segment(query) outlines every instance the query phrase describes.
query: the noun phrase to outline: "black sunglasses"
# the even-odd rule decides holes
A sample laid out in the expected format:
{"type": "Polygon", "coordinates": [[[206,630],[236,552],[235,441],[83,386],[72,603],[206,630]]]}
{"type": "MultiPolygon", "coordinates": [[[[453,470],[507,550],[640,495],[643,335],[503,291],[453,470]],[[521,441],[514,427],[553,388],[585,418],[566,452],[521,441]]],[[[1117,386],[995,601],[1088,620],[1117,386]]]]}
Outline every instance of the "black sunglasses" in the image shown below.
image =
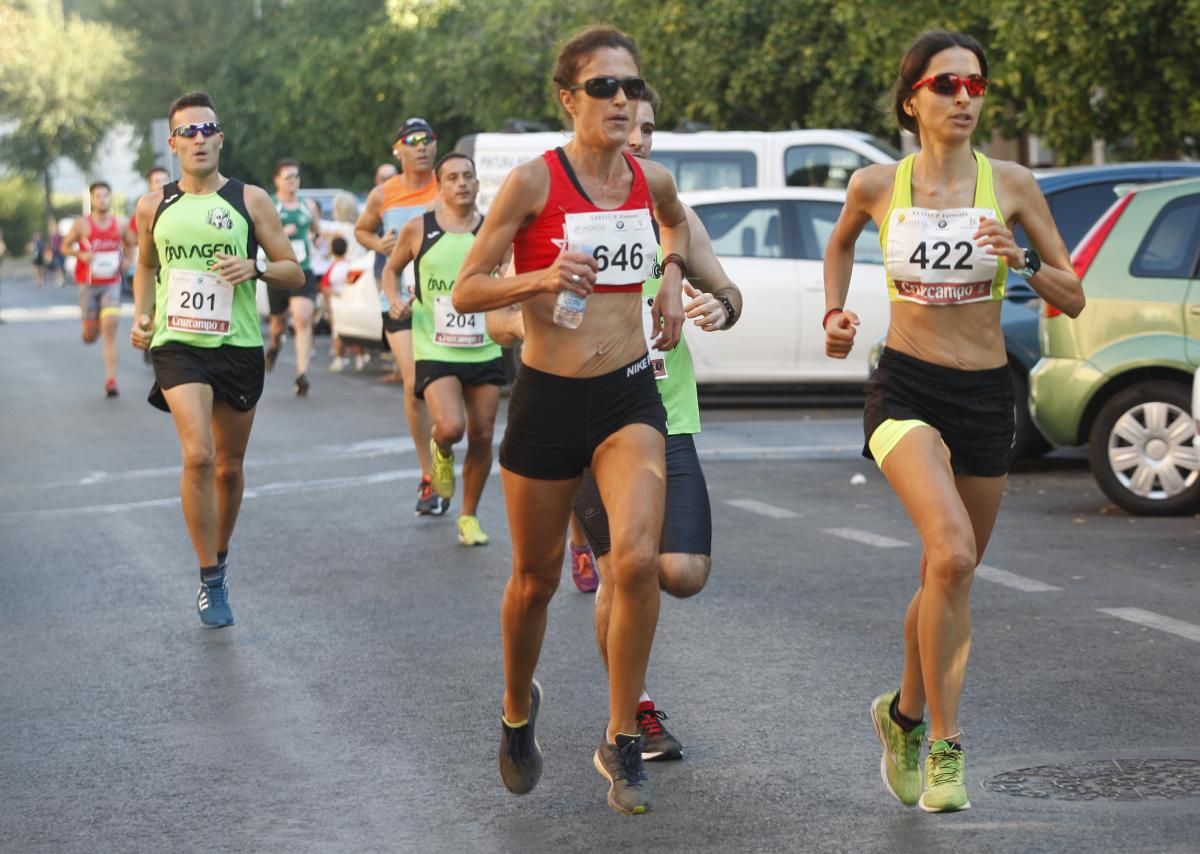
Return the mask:
{"type": "Polygon", "coordinates": [[[619,87],[623,90],[627,98],[634,100],[641,100],[645,95],[645,81],[638,77],[623,78],[607,77],[595,77],[568,87],[568,91],[576,91],[582,88],[589,97],[600,99],[608,99],[614,97],[619,87]]]}
{"type": "Polygon", "coordinates": [[[188,124],[178,126],[171,130],[170,136],[175,137],[182,136],[188,138],[194,138],[197,134],[201,134],[207,139],[215,134],[222,132],[222,126],[217,122],[203,122],[201,123],[188,124]]]}

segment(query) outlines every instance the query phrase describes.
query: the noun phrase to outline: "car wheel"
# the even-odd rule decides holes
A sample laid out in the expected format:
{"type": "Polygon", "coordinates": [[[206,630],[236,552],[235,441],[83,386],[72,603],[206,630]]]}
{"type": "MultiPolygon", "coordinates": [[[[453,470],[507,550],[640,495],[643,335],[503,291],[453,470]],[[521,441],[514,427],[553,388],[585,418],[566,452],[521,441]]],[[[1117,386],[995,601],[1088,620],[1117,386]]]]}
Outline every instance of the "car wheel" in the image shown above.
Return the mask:
{"type": "Polygon", "coordinates": [[[1014,445],[1014,460],[1037,457],[1046,453],[1051,447],[1034,422],[1029,409],[1028,377],[1022,370],[1014,365],[1009,365],[1014,395],[1015,432],[1014,445]]]}
{"type": "Polygon", "coordinates": [[[1160,380],[1134,385],[1119,392],[1102,407],[1091,429],[1089,455],[1092,473],[1103,492],[1116,504],[1129,512],[1140,515],[1178,515],[1193,512],[1200,504],[1200,456],[1192,441],[1196,428],[1189,414],[1189,391],[1183,384],[1160,380]]]}

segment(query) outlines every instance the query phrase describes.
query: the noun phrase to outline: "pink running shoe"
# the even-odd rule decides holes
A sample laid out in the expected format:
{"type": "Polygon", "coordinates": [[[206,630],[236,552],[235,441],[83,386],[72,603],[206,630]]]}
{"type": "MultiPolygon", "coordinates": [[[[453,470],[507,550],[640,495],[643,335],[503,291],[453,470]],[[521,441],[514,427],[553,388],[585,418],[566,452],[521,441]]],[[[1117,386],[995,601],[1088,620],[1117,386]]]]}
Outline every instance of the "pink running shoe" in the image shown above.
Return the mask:
{"type": "Polygon", "coordinates": [[[597,590],[599,583],[599,578],[595,555],[589,545],[580,548],[571,543],[570,548],[572,579],[578,590],[583,593],[593,593],[597,590]]]}

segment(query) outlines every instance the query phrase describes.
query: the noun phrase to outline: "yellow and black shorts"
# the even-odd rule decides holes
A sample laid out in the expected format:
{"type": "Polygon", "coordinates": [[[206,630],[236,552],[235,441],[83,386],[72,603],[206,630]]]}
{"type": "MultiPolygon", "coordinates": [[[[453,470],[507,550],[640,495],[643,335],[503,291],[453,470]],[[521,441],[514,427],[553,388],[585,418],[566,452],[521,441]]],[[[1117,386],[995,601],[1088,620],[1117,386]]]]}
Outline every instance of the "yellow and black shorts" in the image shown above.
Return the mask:
{"type": "Polygon", "coordinates": [[[1006,475],[1012,462],[1015,425],[1013,389],[1008,367],[980,370],[961,370],[927,362],[885,347],[878,366],[865,386],[864,427],[865,443],[862,455],[880,465],[908,431],[917,426],[929,426],[937,430],[950,452],[952,471],[958,475],[992,477],[1006,475]]]}

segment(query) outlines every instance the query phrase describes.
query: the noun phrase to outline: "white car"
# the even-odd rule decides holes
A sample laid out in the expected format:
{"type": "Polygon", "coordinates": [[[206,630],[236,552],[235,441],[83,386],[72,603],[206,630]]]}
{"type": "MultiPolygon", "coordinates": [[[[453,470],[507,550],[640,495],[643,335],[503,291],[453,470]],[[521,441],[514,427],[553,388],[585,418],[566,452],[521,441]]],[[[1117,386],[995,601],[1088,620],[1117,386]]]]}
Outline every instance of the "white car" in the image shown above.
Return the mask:
{"type": "Polygon", "coordinates": [[[1198,368],[1194,376],[1192,399],[1192,412],[1194,424],[1194,429],[1193,442],[1198,451],[1200,451],[1200,368],[1198,368]]]}
{"type": "MultiPolygon", "coordinates": [[[[887,142],[858,131],[834,129],[806,129],[779,131],[745,131],[655,132],[652,158],[670,169],[681,191],[701,191],[721,188],[806,186],[844,188],[854,170],[872,163],[893,163],[902,155],[887,142]]],[[[474,158],[480,183],[479,208],[485,212],[505,178],[515,166],[540,156],[544,151],[567,144],[572,136],[568,131],[533,133],[485,133],[463,136],[454,148],[474,158]]]]}
{"type": "Polygon", "coordinates": [[[861,383],[868,378],[870,345],[886,333],[890,310],[878,233],[873,223],[868,223],[858,241],[847,305],[861,320],[852,354],[845,361],[826,357],[821,322],[825,312],[823,273],[824,250],[846,197],[843,190],[806,187],[771,188],[730,189],[680,194],[683,201],[692,206],[704,224],[723,267],[744,295],[744,311],[736,326],[727,332],[703,333],[692,324],[685,327],[698,383],[811,384],[861,383]]]}

